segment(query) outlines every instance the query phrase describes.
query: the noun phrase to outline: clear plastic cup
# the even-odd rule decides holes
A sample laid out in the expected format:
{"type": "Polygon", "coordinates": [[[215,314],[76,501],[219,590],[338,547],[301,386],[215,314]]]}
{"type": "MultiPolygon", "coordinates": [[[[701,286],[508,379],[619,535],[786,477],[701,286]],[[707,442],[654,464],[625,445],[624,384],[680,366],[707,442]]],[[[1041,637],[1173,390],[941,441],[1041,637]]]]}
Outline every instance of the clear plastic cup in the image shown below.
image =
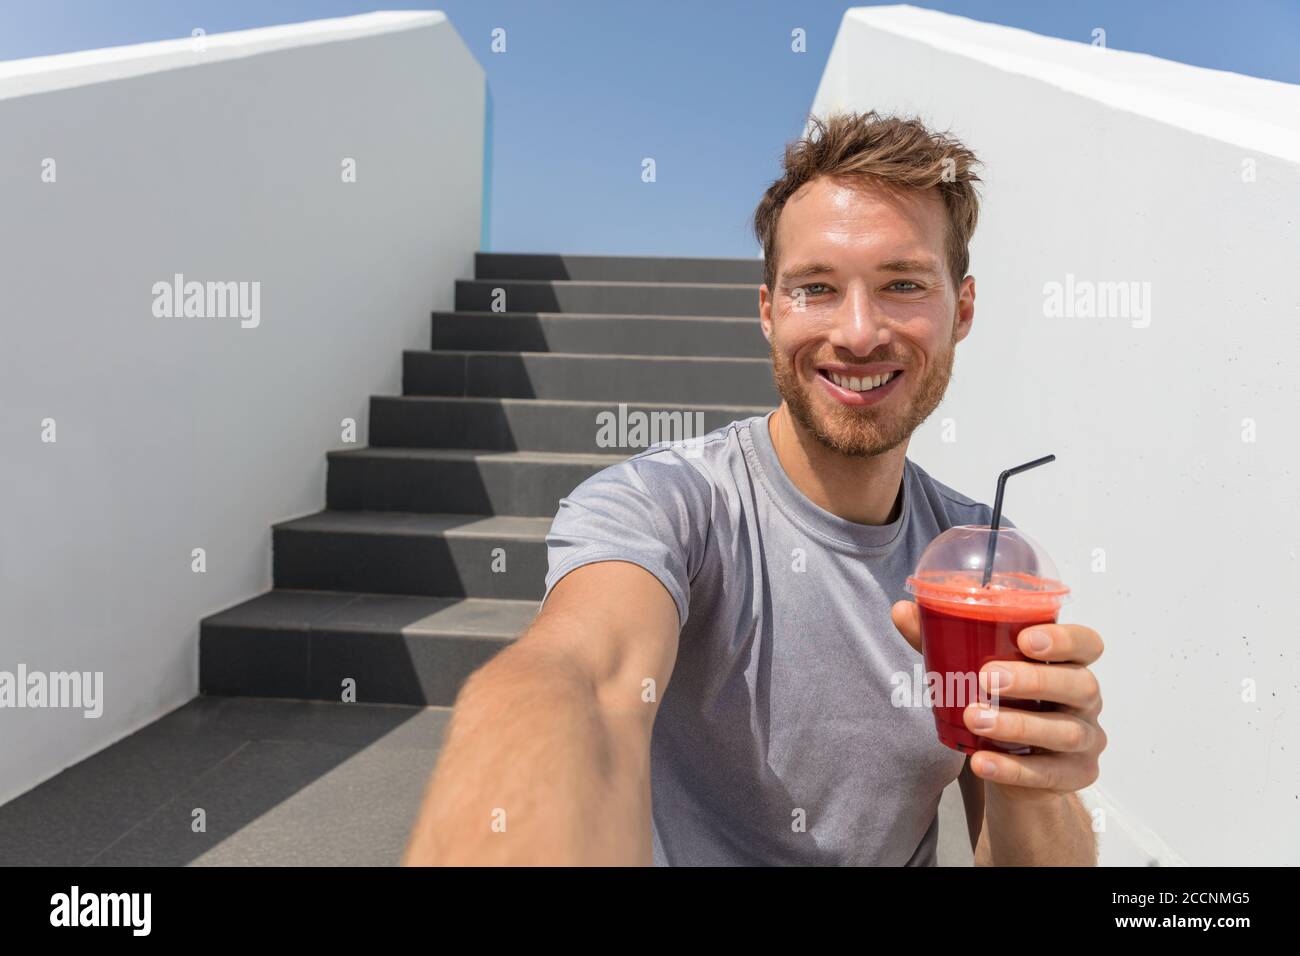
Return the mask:
{"type": "Polygon", "coordinates": [[[1061,605],[1069,600],[1069,589],[1061,582],[1055,564],[1035,542],[1017,528],[999,527],[989,584],[983,585],[991,527],[966,525],[951,528],[936,537],[923,552],[905,587],[918,603],[922,646],[928,686],[927,700],[932,706],[941,743],[966,754],[984,748],[1015,754],[1033,753],[1033,748],[978,735],[967,729],[962,715],[968,704],[990,702],[995,706],[1047,712],[1056,708],[1052,702],[1018,699],[991,686],[986,693],[978,687],[978,674],[983,665],[994,660],[1033,661],[1018,650],[1017,636],[1024,627],[1056,621],[1061,605]]]}

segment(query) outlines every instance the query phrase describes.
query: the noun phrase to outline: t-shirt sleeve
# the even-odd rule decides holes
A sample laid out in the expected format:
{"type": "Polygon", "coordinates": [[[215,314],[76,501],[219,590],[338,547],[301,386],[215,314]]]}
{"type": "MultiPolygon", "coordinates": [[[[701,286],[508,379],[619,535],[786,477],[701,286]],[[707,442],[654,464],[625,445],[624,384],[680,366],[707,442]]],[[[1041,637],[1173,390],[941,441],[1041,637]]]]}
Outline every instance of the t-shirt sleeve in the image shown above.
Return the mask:
{"type": "Polygon", "coordinates": [[[639,455],[592,475],[562,500],[547,536],[548,563],[543,604],[558,581],[578,567],[602,561],[619,560],[636,564],[653,574],[669,592],[677,606],[680,627],[685,625],[689,613],[690,581],[697,572],[707,536],[709,496],[706,481],[685,459],[671,452],[639,455]]]}

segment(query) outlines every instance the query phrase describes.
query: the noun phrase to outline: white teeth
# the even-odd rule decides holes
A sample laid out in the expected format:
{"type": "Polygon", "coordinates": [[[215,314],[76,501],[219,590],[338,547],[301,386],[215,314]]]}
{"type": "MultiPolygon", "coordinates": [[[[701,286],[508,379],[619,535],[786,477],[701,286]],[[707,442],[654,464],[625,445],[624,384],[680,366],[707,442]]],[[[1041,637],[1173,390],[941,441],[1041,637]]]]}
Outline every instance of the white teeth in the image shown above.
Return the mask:
{"type": "Polygon", "coordinates": [[[844,376],[834,372],[826,373],[836,385],[855,391],[865,391],[879,386],[890,380],[895,373],[886,373],[874,376],[860,377],[854,377],[844,376]]]}

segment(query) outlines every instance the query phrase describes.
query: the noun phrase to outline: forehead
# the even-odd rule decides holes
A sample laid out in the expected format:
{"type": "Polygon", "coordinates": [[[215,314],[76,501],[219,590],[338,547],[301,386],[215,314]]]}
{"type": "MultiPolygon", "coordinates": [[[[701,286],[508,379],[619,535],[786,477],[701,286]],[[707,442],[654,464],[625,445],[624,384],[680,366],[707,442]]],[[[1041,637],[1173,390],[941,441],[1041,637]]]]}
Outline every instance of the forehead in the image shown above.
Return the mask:
{"type": "Polygon", "coordinates": [[[919,190],[899,188],[871,181],[834,179],[822,176],[804,185],[789,198],[777,222],[777,246],[783,265],[793,253],[831,253],[838,247],[858,255],[882,254],[892,256],[928,252],[942,260],[947,226],[945,205],[936,189],[919,190]]]}

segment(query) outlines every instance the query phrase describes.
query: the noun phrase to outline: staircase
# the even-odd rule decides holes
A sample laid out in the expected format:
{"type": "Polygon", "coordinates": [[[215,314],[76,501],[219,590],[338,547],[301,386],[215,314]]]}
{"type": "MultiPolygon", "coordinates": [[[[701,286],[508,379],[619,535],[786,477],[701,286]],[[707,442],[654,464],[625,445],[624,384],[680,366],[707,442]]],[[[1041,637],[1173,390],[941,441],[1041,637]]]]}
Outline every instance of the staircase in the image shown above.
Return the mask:
{"type": "Polygon", "coordinates": [[[518,636],[536,614],[547,568],[545,537],[560,500],[585,478],[641,449],[598,447],[597,415],[604,410],[701,412],[706,431],[770,409],[778,402],[757,314],[760,260],[655,258],[478,253],[474,278],[456,281],[454,311],[433,313],[430,349],[403,354],[403,394],[370,399],[370,447],[328,453],[326,509],[273,526],[273,589],[200,622],[200,687],[202,694],[340,700],[344,679],[355,679],[357,701],[449,706],[466,677],[518,636]]]}

